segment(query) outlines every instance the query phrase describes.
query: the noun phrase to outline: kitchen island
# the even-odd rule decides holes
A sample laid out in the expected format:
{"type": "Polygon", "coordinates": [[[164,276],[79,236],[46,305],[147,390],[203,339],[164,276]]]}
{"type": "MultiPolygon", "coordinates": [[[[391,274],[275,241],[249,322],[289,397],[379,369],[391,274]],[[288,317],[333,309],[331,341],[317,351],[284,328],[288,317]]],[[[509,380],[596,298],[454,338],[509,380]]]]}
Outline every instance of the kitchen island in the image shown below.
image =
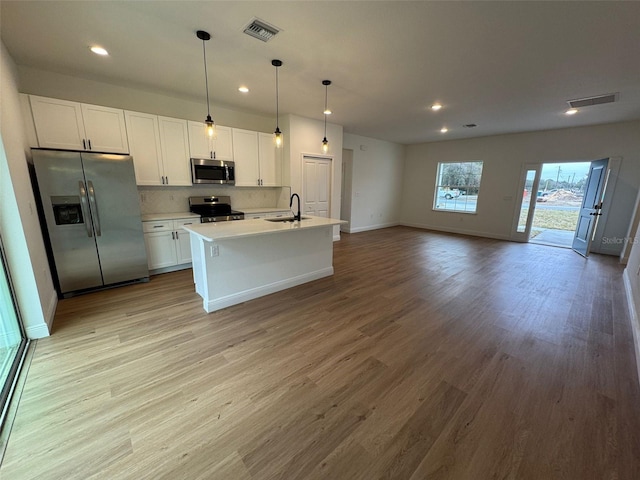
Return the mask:
{"type": "Polygon", "coordinates": [[[267,219],[248,220],[216,223],[196,224],[183,227],[190,235],[193,270],[196,291],[203,299],[203,307],[208,313],[333,274],[333,227],[346,222],[335,219],[311,216],[305,216],[301,221],[287,222],[274,222],[267,219]]]}

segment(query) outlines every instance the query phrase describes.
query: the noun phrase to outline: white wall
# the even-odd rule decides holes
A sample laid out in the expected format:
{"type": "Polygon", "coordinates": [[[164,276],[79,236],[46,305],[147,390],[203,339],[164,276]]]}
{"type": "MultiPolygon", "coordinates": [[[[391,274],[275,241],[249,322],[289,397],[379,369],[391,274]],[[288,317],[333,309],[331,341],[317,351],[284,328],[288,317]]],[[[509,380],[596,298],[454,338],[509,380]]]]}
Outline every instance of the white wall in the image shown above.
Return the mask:
{"type": "Polygon", "coordinates": [[[0,45],[0,129],[2,141],[0,147],[0,230],[6,250],[9,268],[16,291],[17,301],[28,338],[39,338],[49,335],[57,299],[50,272],[30,181],[26,158],[28,144],[24,131],[18,89],[18,79],[16,66],[2,42],[0,45]]]}
{"type": "MultiPolygon", "coordinates": [[[[327,154],[322,153],[322,140],[324,136],[324,121],[292,115],[288,115],[279,123],[284,135],[285,145],[283,151],[284,159],[283,172],[284,184],[290,184],[292,193],[302,193],[302,160],[304,155],[309,155],[332,159],[331,211],[330,216],[339,219],[341,203],[342,152],[343,144],[343,130],[342,126],[327,123],[327,138],[329,142],[329,150],[327,154]]],[[[339,225],[334,228],[334,239],[339,239],[339,225]]],[[[280,203],[286,203],[281,198],[280,203]]],[[[287,193],[289,189],[283,189],[287,193]]],[[[305,200],[301,197],[302,203],[305,200]]],[[[288,199],[285,206],[288,206],[288,199]]]]}
{"type": "Polygon", "coordinates": [[[344,137],[344,148],[352,151],[351,192],[350,202],[351,206],[350,223],[347,231],[351,233],[397,225],[400,219],[405,150],[405,146],[389,142],[347,133],[344,137]]]}
{"type": "Polygon", "coordinates": [[[630,311],[632,328],[636,354],[636,360],[639,378],[640,378],[640,320],[638,316],[640,313],[640,228],[636,227],[636,229],[632,231],[632,235],[626,239],[632,245],[624,275],[625,286],[628,305],[630,311]]]}
{"type": "Polygon", "coordinates": [[[519,207],[518,200],[521,193],[517,192],[523,163],[537,164],[570,161],[590,161],[611,157],[621,157],[621,165],[613,191],[608,191],[604,203],[610,202],[610,212],[604,228],[598,230],[601,234],[594,247],[602,253],[619,255],[623,244],[605,241],[614,238],[624,238],[627,232],[640,182],[640,121],[604,125],[448,141],[408,146],[405,164],[402,224],[426,228],[510,240],[512,221],[519,207]],[[438,162],[471,161],[482,160],[484,165],[477,212],[473,215],[436,211],[432,208],[438,162]]]}

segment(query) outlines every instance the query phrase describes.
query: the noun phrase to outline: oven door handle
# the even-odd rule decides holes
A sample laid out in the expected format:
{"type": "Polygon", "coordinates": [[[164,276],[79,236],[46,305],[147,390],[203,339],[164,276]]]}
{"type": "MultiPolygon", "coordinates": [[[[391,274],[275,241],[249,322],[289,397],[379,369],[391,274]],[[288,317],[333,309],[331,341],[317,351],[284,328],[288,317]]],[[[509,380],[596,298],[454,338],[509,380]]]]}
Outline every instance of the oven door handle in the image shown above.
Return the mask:
{"type": "Polygon", "coordinates": [[[81,202],[81,210],[83,214],[84,218],[84,222],[88,237],[93,237],[92,231],[91,224],[90,226],[91,221],[90,220],[91,218],[88,212],[87,195],[86,189],[83,181],[79,180],[79,191],[81,202]]]}

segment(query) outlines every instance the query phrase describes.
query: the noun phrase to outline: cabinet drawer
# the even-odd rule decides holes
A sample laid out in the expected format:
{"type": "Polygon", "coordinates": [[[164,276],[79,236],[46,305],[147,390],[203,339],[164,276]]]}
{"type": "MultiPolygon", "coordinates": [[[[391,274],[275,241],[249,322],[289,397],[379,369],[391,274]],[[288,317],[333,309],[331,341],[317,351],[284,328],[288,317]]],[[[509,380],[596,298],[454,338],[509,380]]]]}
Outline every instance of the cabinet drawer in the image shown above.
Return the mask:
{"type": "Polygon", "coordinates": [[[142,222],[143,226],[143,232],[148,233],[153,232],[172,231],[174,226],[172,220],[165,221],[156,221],[142,222]]]}
{"type": "Polygon", "coordinates": [[[175,229],[177,230],[181,230],[181,227],[187,225],[193,225],[201,223],[199,218],[191,218],[189,219],[178,219],[174,221],[175,223],[175,229]]]}

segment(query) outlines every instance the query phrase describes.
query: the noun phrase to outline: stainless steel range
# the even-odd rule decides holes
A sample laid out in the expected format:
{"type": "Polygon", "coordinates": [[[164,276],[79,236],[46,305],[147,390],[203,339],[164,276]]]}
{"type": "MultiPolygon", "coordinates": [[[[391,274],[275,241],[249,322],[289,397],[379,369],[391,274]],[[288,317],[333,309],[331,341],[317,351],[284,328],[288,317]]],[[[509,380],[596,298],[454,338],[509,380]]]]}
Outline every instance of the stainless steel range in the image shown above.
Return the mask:
{"type": "Polygon", "coordinates": [[[230,200],[230,196],[211,196],[207,197],[189,197],[190,212],[201,215],[201,223],[207,223],[227,221],[238,220],[244,220],[244,213],[237,211],[231,210],[230,200]]]}

